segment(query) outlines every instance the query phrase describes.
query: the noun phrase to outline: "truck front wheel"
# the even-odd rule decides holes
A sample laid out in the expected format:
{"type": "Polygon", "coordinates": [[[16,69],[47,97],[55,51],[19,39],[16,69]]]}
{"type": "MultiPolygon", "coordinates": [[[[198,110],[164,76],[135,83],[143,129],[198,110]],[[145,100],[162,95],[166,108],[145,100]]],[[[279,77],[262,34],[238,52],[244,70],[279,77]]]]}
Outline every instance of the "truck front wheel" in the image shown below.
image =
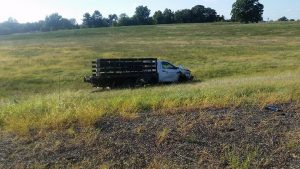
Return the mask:
{"type": "Polygon", "coordinates": [[[185,75],[181,73],[179,76],[178,82],[186,82],[188,80],[186,76],[185,75]]]}

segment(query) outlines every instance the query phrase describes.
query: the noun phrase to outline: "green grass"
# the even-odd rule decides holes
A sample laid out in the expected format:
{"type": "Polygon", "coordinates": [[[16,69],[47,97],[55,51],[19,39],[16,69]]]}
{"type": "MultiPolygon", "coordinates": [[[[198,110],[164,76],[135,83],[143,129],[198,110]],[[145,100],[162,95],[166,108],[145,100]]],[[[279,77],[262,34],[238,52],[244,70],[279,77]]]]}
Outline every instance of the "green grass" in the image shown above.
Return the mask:
{"type": "Polygon", "coordinates": [[[292,100],[298,103],[300,99],[300,23],[246,24],[218,24],[183,24],[108,28],[62,31],[46,33],[22,34],[0,36],[0,127],[8,131],[25,133],[33,129],[58,129],[71,125],[75,122],[85,126],[93,124],[100,117],[106,115],[120,115],[128,117],[133,117],[141,113],[149,111],[158,111],[162,113],[166,110],[181,108],[256,106],[261,107],[266,104],[286,102],[292,100]],[[196,77],[197,83],[141,88],[132,90],[128,89],[91,93],[91,86],[83,82],[83,76],[91,74],[91,60],[101,57],[146,57],[151,56],[166,60],[176,64],[182,64],[191,69],[196,77]]]}
{"type": "MultiPolygon", "coordinates": [[[[234,151],[234,150],[226,154],[226,159],[228,160],[230,168],[235,169],[249,169],[252,161],[254,161],[254,160],[258,154],[258,150],[257,148],[255,149],[247,147],[246,149],[242,151],[242,152],[246,153],[244,158],[241,158],[240,155],[236,155],[241,153],[241,150],[238,151],[238,153],[234,151]]],[[[252,168],[258,168],[253,166],[252,166],[252,168]]]]}

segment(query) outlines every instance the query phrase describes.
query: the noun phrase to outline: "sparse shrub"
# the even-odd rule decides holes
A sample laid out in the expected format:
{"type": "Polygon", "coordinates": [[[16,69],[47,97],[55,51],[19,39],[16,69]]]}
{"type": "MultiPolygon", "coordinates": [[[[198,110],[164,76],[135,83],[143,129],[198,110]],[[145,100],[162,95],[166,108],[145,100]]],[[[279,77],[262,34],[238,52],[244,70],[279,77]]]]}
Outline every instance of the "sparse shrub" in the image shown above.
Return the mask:
{"type": "Polygon", "coordinates": [[[162,157],[154,157],[154,158],[150,163],[147,168],[148,169],[175,169],[180,168],[176,166],[171,162],[167,160],[162,157]]]}
{"type": "Polygon", "coordinates": [[[284,143],[286,143],[286,147],[292,149],[300,149],[300,131],[292,131],[288,132],[284,135],[286,135],[286,140],[288,140],[284,143]]]}
{"type": "Polygon", "coordinates": [[[228,162],[231,169],[249,169],[251,165],[257,156],[258,152],[258,150],[257,148],[253,149],[253,148],[248,147],[245,149],[233,149],[226,153],[225,158],[228,162]]]}
{"type": "Polygon", "coordinates": [[[156,138],[156,145],[160,145],[167,137],[170,131],[170,129],[168,128],[164,128],[160,131],[158,131],[156,138]]]}
{"type": "Polygon", "coordinates": [[[109,169],[109,166],[105,164],[103,164],[99,166],[99,169],[109,169]]]}
{"type": "Polygon", "coordinates": [[[279,17],[278,21],[288,21],[290,20],[286,17],[284,16],[280,18],[279,17]]]}

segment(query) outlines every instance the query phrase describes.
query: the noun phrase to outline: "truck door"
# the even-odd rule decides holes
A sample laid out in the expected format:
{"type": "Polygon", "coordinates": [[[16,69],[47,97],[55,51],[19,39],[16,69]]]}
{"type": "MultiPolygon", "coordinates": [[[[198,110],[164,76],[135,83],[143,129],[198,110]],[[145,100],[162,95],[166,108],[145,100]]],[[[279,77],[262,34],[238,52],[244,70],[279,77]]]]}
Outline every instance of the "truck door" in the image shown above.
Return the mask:
{"type": "Polygon", "coordinates": [[[162,82],[177,82],[179,77],[179,75],[178,68],[171,64],[167,62],[163,61],[161,63],[161,68],[159,74],[159,81],[162,82]]]}

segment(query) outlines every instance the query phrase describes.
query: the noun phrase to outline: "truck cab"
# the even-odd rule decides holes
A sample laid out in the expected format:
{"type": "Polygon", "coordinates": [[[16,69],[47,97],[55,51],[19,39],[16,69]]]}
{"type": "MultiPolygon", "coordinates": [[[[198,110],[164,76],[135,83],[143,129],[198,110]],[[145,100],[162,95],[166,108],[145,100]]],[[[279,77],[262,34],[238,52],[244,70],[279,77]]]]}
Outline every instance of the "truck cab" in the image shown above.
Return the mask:
{"type": "Polygon", "coordinates": [[[186,70],[183,66],[179,66],[177,67],[167,61],[159,60],[157,62],[157,68],[159,80],[158,81],[162,83],[167,82],[181,82],[186,81],[194,79],[193,78],[191,75],[191,71],[187,69],[186,70]]]}

